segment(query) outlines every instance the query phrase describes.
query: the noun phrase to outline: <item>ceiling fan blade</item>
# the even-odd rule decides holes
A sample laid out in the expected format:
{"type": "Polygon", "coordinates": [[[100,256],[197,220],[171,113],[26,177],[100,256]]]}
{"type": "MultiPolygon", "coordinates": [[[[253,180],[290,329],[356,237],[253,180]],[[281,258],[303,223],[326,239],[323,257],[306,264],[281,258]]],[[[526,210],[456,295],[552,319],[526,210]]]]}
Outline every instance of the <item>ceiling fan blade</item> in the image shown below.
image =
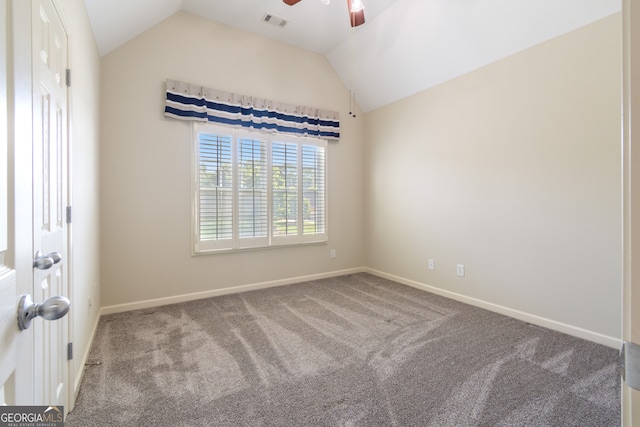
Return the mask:
{"type": "Polygon", "coordinates": [[[351,27],[356,27],[365,23],[364,12],[364,6],[361,0],[347,0],[348,7],[351,27]]]}
{"type": "Polygon", "coordinates": [[[302,0],[283,0],[285,4],[292,6],[296,4],[300,1],[302,0]]]}
{"type": "Polygon", "coordinates": [[[351,27],[356,27],[365,23],[364,13],[364,9],[356,12],[350,12],[350,19],[351,27]]]}

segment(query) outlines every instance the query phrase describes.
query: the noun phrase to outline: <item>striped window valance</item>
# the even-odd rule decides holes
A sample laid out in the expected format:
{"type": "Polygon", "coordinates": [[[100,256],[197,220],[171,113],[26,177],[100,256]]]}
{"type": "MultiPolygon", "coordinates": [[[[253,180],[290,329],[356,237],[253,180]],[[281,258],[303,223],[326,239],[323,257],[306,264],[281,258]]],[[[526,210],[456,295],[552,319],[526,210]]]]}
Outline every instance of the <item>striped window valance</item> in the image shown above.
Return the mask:
{"type": "Polygon", "coordinates": [[[263,131],[321,138],[329,140],[339,140],[340,133],[339,113],[310,107],[300,106],[231,93],[167,79],[166,88],[165,116],[182,120],[212,122],[232,126],[249,128],[263,131]]]}

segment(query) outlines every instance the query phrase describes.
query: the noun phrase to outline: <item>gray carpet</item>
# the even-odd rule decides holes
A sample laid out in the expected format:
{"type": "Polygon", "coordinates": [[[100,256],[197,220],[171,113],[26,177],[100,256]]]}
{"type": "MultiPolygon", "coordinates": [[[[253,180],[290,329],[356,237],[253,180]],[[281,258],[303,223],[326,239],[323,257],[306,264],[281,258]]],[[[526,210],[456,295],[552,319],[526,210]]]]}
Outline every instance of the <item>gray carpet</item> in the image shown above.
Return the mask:
{"type": "Polygon", "coordinates": [[[66,421],[67,426],[517,426],[620,426],[620,384],[616,350],[539,327],[366,274],[351,275],[149,309],[104,316],[99,325],[75,408],[66,421]]]}

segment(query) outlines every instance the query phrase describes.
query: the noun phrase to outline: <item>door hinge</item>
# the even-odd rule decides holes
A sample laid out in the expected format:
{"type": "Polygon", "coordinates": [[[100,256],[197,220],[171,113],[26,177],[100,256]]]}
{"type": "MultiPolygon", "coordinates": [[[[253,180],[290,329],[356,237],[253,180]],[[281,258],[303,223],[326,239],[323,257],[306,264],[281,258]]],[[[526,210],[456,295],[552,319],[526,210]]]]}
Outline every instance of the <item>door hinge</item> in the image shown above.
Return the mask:
{"type": "Polygon", "coordinates": [[[66,222],[67,224],[71,224],[72,222],[72,208],[71,206],[67,206],[66,209],[66,222]]]}
{"type": "Polygon", "coordinates": [[[71,87],[71,71],[70,69],[66,69],[66,85],[67,87],[71,87]]]}
{"type": "Polygon", "coordinates": [[[623,344],[620,353],[620,361],[622,374],[622,378],[627,385],[633,389],[640,390],[640,345],[630,342],[623,342],[623,344]]]}
{"type": "Polygon", "coordinates": [[[73,344],[74,343],[70,342],[67,347],[67,359],[69,360],[73,360],[73,344]]]}

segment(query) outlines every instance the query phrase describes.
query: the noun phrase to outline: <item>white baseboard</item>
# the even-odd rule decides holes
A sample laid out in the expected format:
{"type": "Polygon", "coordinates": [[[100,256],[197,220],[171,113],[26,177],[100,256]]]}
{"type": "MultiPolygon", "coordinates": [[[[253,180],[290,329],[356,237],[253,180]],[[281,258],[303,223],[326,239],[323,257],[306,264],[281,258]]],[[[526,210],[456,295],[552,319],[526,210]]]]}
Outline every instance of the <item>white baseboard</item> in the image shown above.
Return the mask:
{"type": "Polygon", "coordinates": [[[342,270],[305,276],[295,277],[266,282],[224,288],[169,297],[146,300],[116,305],[102,307],[99,315],[104,315],[146,308],[149,308],[212,297],[255,290],[287,285],[302,282],[327,278],[356,273],[365,272],[365,267],[342,270]]]}
{"type": "Polygon", "coordinates": [[[75,371],[74,375],[73,394],[70,410],[72,410],[74,406],[78,395],[85,370],[85,367],[96,336],[99,323],[100,319],[100,314],[97,315],[93,326],[89,341],[87,345],[80,361],[79,370],[74,363],[73,366],[75,371]]]}
{"type": "MultiPolygon", "coordinates": [[[[245,285],[155,299],[146,300],[123,304],[101,307],[100,316],[104,315],[146,308],[150,308],[189,301],[230,294],[274,287],[362,272],[366,272],[381,277],[409,286],[482,308],[520,320],[610,347],[619,349],[622,343],[620,339],[608,336],[581,328],[531,314],[460,294],[373,269],[362,267],[304,276],[295,277],[266,282],[245,285]]],[[[81,378],[77,378],[76,391],[79,384],[81,378]]],[[[88,352],[84,355],[83,364],[88,356],[88,352]]]]}
{"type": "Polygon", "coordinates": [[[365,272],[435,294],[485,309],[536,325],[584,339],[613,348],[620,349],[623,342],[619,339],[563,323],[488,302],[431,286],[401,277],[368,268],[365,268],[365,272]]]}

